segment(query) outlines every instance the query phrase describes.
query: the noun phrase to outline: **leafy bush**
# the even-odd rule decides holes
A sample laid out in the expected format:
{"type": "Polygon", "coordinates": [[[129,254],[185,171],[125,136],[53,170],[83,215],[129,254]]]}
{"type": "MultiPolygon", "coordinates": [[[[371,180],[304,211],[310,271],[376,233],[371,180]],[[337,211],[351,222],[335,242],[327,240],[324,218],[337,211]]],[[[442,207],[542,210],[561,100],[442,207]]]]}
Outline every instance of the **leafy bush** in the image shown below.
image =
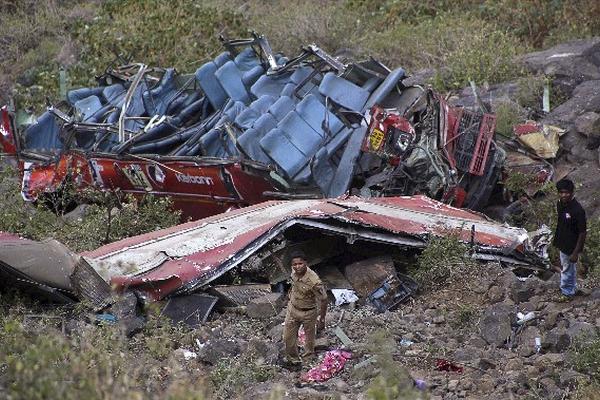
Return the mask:
{"type": "Polygon", "coordinates": [[[205,60],[222,50],[216,39],[219,33],[245,37],[249,28],[268,35],[275,49],[294,56],[305,43],[316,42],[327,50],[350,49],[358,56],[372,55],[394,66],[402,66],[413,72],[424,67],[439,69],[435,87],[442,89],[462,87],[471,79],[480,84],[518,77],[522,72],[513,62],[513,57],[534,48],[539,48],[567,40],[600,35],[600,3],[595,0],[568,1],[470,0],[423,0],[339,0],[331,1],[315,0],[299,3],[276,0],[271,2],[234,0],[228,2],[181,0],[166,2],[155,0],[116,0],[86,2],[79,0],[36,2],[32,0],[0,1],[0,43],[3,47],[3,56],[0,62],[0,95],[8,96],[14,87],[18,105],[41,111],[46,97],[57,97],[59,68],[67,68],[72,86],[92,85],[94,75],[100,74],[118,55],[152,65],[177,67],[181,71],[192,72],[205,60]]]}
{"type": "Polygon", "coordinates": [[[23,108],[33,107],[37,113],[41,111],[46,97],[55,98],[58,93],[58,73],[60,65],[67,66],[76,61],[77,46],[71,39],[71,33],[77,24],[82,24],[94,14],[94,2],[82,5],[80,1],[72,0],[63,1],[53,0],[42,2],[27,0],[12,1],[2,0],[0,6],[0,43],[2,47],[2,57],[0,57],[0,104],[7,102],[17,79],[20,83],[14,95],[18,107],[23,108]]]}
{"type": "Polygon", "coordinates": [[[417,266],[410,271],[411,274],[422,288],[432,288],[440,285],[450,278],[457,276],[477,264],[470,256],[469,246],[461,241],[458,235],[454,232],[449,232],[445,237],[437,237],[433,236],[430,238],[427,246],[418,258],[417,266]]]}
{"type": "Polygon", "coordinates": [[[473,325],[471,323],[477,318],[479,313],[476,308],[469,304],[461,304],[455,314],[455,318],[450,323],[453,328],[458,329],[473,325]]]}
{"type": "Polygon", "coordinates": [[[493,21],[502,29],[513,32],[520,39],[537,48],[544,47],[575,38],[591,37],[600,34],[600,4],[594,0],[582,0],[573,2],[568,0],[530,0],[526,1],[516,0],[487,0],[478,7],[473,8],[474,12],[481,18],[487,21],[493,21]]]}
{"type": "Polygon", "coordinates": [[[210,379],[214,388],[214,392],[218,398],[234,398],[240,395],[250,385],[268,381],[275,376],[275,369],[272,365],[264,364],[258,361],[252,353],[237,357],[220,360],[210,374],[210,379]]]}
{"type": "Polygon", "coordinates": [[[247,29],[241,15],[233,9],[208,5],[204,2],[198,2],[190,0],[176,0],[168,2],[156,0],[110,0],[103,3],[99,15],[93,23],[80,26],[77,37],[83,45],[82,54],[83,62],[91,69],[87,71],[88,76],[99,73],[119,55],[154,66],[165,67],[174,67],[182,71],[193,71],[208,58],[216,55],[222,48],[217,39],[219,34],[224,33],[233,37],[246,36],[247,29]]]}
{"type": "Polygon", "coordinates": [[[574,400],[600,400],[600,384],[580,384],[570,398],[574,400]]]}
{"type": "Polygon", "coordinates": [[[415,22],[400,23],[383,32],[375,32],[366,40],[373,52],[392,65],[400,65],[414,71],[424,67],[436,69],[435,87],[440,90],[452,89],[466,86],[471,79],[479,85],[485,82],[492,84],[520,76],[522,72],[515,60],[515,56],[528,50],[517,39],[509,33],[494,29],[494,25],[482,24],[480,20],[462,14],[442,13],[433,18],[415,22]]]}
{"type": "Polygon", "coordinates": [[[496,122],[496,132],[508,138],[513,138],[513,129],[514,125],[524,120],[522,119],[520,107],[516,104],[511,102],[503,102],[498,105],[494,111],[497,117],[496,122]]]}
{"type": "Polygon", "coordinates": [[[568,359],[572,368],[589,376],[596,384],[600,384],[600,335],[596,334],[595,336],[582,338],[573,342],[569,350],[568,359]]]}
{"type": "Polygon", "coordinates": [[[0,390],[4,397],[12,400],[29,399],[111,399],[115,398],[140,399],[206,399],[207,389],[201,372],[196,368],[187,372],[173,358],[173,349],[182,346],[189,346],[192,342],[177,328],[148,329],[131,339],[127,339],[118,328],[110,325],[93,326],[82,321],[84,315],[71,309],[43,310],[44,317],[38,318],[42,309],[28,299],[11,293],[7,295],[0,293],[0,367],[2,374],[0,390]],[[163,350],[169,357],[157,357],[146,348],[154,341],[167,344],[167,336],[171,342],[163,350]],[[60,328],[68,323],[78,323],[72,334],[64,334],[60,328]],[[197,375],[190,375],[195,370],[197,375]]]}
{"type": "Polygon", "coordinates": [[[588,220],[588,230],[582,258],[582,262],[588,267],[589,276],[598,283],[600,283],[600,220],[596,219],[588,220]]]}
{"type": "Polygon", "coordinates": [[[172,211],[172,201],[168,198],[145,196],[139,199],[119,192],[102,192],[91,190],[75,194],[71,188],[65,187],[65,194],[56,196],[46,203],[40,202],[34,205],[23,200],[20,193],[20,187],[14,170],[8,169],[0,173],[0,185],[4,194],[0,200],[0,206],[3,210],[3,217],[0,221],[0,231],[11,232],[35,240],[41,240],[52,237],[77,252],[96,248],[101,245],[132,236],[172,226],[180,221],[180,213],[172,211]],[[67,220],[60,212],[66,203],[75,198],[79,203],[91,203],[87,208],[83,217],[76,220],[67,220]],[[57,210],[59,214],[54,213],[51,209],[57,210]]]}
{"type": "Polygon", "coordinates": [[[520,106],[535,109],[541,109],[542,103],[544,86],[547,78],[543,76],[533,76],[529,75],[521,78],[517,81],[518,88],[516,100],[520,106]]]}
{"type": "Polygon", "coordinates": [[[375,366],[377,373],[370,383],[366,393],[368,399],[376,400],[417,399],[421,398],[419,393],[413,387],[413,381],[405,368],[400,364],[394,360],[393,355],[397,346],[390,332],[384,329],[379,329],[369,335],[366,346],[369,353],[375,356],[375,366]]]}
{"type": "Polygon", "coordinates": [[[343,1],[326,1],[292,2],[281,0],[267,2],[253,1],[246,5],[244,14],[247,19],[247,26],[267,36],[274,50],[285,53],[288,57],[292,57],[300,53],[301,47],[311,43],[315,43],[326,51],[333,53],[341,49],[350,49],[357,55],[363,54],[362,47],[365,41],[365,34],[375,27],[365,17],[362,7],[356,9],[345,5],[343,1]]]}

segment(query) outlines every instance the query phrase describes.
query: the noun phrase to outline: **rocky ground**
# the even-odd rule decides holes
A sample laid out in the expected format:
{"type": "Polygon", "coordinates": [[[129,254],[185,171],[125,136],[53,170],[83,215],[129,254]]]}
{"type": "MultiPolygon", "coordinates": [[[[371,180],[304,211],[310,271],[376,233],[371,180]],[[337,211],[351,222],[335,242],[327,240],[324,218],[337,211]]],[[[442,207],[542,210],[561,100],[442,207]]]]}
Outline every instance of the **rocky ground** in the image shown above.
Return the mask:
{"type": "Polygon", "coordinates": [[[240,358],[253,361],[245,366],[269,371],[265,383],[248,386],[243,377],[228,381],[229,386],[222,394],[246,399],[267,398],[274,388],[285,398],[315,399],[320,398],[358,399],[369,398],[377,389],[377,376],[393,368],[399,380],[394,383],[404,390],[412,390],[413,379],[425,380],[427,389],[423,392],[415,391],[403,398],[427,397],[434,399],[482,399],[532,398],[561,399],[573,394],[577,387],[590,381],[590,377],[573,369],[572,343],[594,339],[600,325],[600,289],[584,288],[582,294],[570,302],[559,302],[558,274],[545,281],[533,276],[521,281],[512,271],[490,263],[439,289],[424,292],[392,312],[378,313],[369,305],[358,305],[352,308],[331,307],[327,317],[327,327],[318,340],[319,353],[344,346],[334,332],[337,326],[353,341],[347,348],[352,351],[353,357],[338,376],[321,384],[301,385],[300,375],[310,367],[305,365],[302,372],[291,372],[279,366],[278,361],[282,348],[281,335],[285,309],[275,316],[265,319],[252,319],[236,314],[225,314],[204,326],[197,333],[196,358],[183,362],[183,350],[178,351],[185,368],[213,369],[222,367],[219,360],[240,358]],[[436,367],[436,359],[448,360],[452,366],[462,368],[461,372],[439,371],[436,367]],[[517,312],[534,312],[535,318],[521,325],[517,324],[517,312]],[[536,349],[536,338],[540,338],[541,349],[536,349]]]}

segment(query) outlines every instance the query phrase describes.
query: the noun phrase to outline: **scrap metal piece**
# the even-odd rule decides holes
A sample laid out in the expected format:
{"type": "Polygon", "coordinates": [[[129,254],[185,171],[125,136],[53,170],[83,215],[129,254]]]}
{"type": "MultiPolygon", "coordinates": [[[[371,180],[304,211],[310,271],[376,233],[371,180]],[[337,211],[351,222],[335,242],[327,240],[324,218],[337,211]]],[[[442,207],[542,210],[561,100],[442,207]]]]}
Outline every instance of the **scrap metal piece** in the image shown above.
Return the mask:
{"type": "Polygon", "coordinates": [[[338,325],[336,328],[334,329],[334,333],[346,347],[352,346],[353,342],[338,325]]]}
{"type": "Polygon", "coordinates": [[[217,297],[222,302],[224,307],[234,307],[247,305],[254,299],[259,298],[267,294],[271,293],[271,287],[267,284],[250,284],[246,285],[240,285],[214,286],[209,289],[209,293],[217,297]]]}
{"type": "Polygon", "coordinates": [[[182,322],[192,328],[196,328],[206,321],[218,299],[217,297],[204,294],[192,294],[187,296],[179,296],[170,298],[161,312],[161,316],[165,316],[169,318],[176,324],[182,322]]]}
{"type": "Polygon", "coordinates": [[[559,138],[565,134],[566,130],[556,126],[539,123],[532,121],[528,121],[525,123],[515,125],[513,129],[517,140],[535,152],[535,154],[542,158],[547,159],[556,157],[559,149],[559,138]]]}
{"type": "Polygon", "coordinates": [[[110,304],[112,297],[111,289],[107,282],[103,280],[97,272],[87,263],[83,257],[79,257],[79,258],[70,277],[71,284],[75,293],[78,298],[87,300],[90,303],[98,310],[102,309],[110,304]]]}
{"type": "Polygon", "coordinates": [[[76,300],[87,300],[98,309],[105,307],[111,300],[110,286],[81,257],[72,252],[58,241],[52,239],[39,242],[21,238],[15,235],[0,234],[0,270],[1,284],[10,287],[15,286],[32,293],[37,297],[41,299],[59,302],[70,302],[76,300]]]}
{"type": "Polygon", "coordinates": [[[397,276],[391,276],[377,289],[369,295],[369,299],[380,313],[388,310],[392,310],[417,291],[418,287],[417,283],[409,277],[405,275],[400,274],[397,276]]]}

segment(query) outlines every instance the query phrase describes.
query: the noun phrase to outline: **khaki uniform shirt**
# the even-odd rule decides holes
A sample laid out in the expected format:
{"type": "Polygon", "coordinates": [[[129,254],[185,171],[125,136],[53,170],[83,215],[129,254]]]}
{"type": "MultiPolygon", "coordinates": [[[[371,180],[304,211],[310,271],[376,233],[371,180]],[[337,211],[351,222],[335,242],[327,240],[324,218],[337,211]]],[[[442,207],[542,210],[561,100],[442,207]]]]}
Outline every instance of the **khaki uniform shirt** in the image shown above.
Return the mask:
{"type": "Polygon", "coordinates": [[[307,310],[315,308],[319,302],[327,299],[326,291],[322,282],[316,273],[308,267],[305,273],[301,278],[293,271],[291,275],[292,281],[292,288],[290,292],[290,302],[296,309],[303,310],[307,310]]]}

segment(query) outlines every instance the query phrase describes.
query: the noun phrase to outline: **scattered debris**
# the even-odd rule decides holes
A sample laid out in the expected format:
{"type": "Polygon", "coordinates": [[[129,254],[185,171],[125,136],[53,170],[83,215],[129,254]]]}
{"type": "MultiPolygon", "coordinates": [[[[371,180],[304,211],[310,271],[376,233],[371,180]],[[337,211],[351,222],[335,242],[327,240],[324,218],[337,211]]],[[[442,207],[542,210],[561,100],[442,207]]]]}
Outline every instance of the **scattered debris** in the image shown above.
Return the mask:
{"type": "Polygon", "coordinates": [[[415,379],[414,382],[415,387],[420,390],[423,391],[427,390],[427,385],[425,381],[420,379],[415,379]]]}
{"type": "MultiPolygon", "coordinates": [[[[295,241],[284,238],[307,237],[316,240],[327,238],[331,255],[344,255],[349,250],[360,251],[356,244],[375,246],[379,254],[401,253],[409,249],[419,251],[424,248],[430,235],[443,236],[450,230],[456,230],[464,241],[472,245],[474,259],[497,260],[534,269],[546,269],[545,260],[530,250],[528,237],[525,230],[501,225],[475,213],[451,207],[423,196],[362,199],[355,197],[326,200],[273,201],[220,215],[112,243],[90,252],[83,253],[85,260],[108,277],[118,290],[137,290],[151,300],[158,300],[171,295],[195,292],[237,267],[244,271],[245,260],[262,251],[269,251],[270,246],[280,247],[282,241],[289,243],[295,241]]],[[[312,258],[309,251],[308,257],[312,263],[324,257],[312,258]]],[[[263,271],[263,279],[270,277],[270,271],[263,271]]],[[[346,273],[349,282],[356,280],[346,273]]],[[[365,293],[356,287],[357,294],[365,293]]],[[[382,281],[371,283],[380,286],[382,281]]],[[[305,246],[310,248],[310,239],[305,246]]]]}
{"type": "Polygon", "coordinates": [[[271,293],[271,287],[267,284],[242,284],[238,285],[223,285],[213,286],[209,289],[209,293],[219,298],[217,306],[226,307],[246,306],[254,299],[258,298],[271,293]]]}
{"type": "Polygon", "coordinates": [[[418,284],[411,278],[405,275],[401,275],[399,276],[391,276],[387,278],[379,288],[369,295],[369,299],[380,313],[388,310],[392,310],[416,292],[418,288],[418,284]]]}
{"type": "Polygon", "coordinates": [[[349,347],[351,346],[353,342],[339,326],[335,326],[337,327],[334,330],[334,334],[338,337],[343,344],[344,346],[349,347]]]}
{"type": "Polygon", "coordinates": [[[199,326],[206,321],[218,299],[212,296],[204,294],[191,294],[189,295],[172,297],[167,300],[167,303],[162,310],[161,314],[171,319],[175,323],[184,323],[193,328],[199,326]]]}
{"type": "Polygon", "coordinates": [[[32,293],[38,298],[62,303],[83,300],[89,301],[96,309],[101,309],[110,304],[112,295],[110,286],[90,266],[84,258],[76,255],[56,240],[51,239],[40,242],[24,239],[12,234],[0,233],[0,276],[2,280],[2,284],[8,287],[16,287],[32,293]]]}
{"type": "Polygon", "coordinates": [[[444,359],[439,358],[435,360],[435,368],[440,371],[453,372],[462,373],[464,369],[462,366],[457,365],[457,364],[445,359],[444,359]]]}
{"type": "Polygon", "coordinates": [[[535,152],[536,155],[545,159],[555,158],[559,149],[559,138],[566,132],[565,130],[555,126],[538,123],[534,121],[529,121],[525,123],[516,125],[514,128],[514,133],[518,140],[526,146],[535,152]]]}
{"type": "Polygon", "coordinates": [[[330,289],[335,299],[335,306],[339,306],[343,304],[353,303],[359,300],[354,290],[346,289],[330,289]]]}
{"type": "Polygon", "coordinates": [[[301,376],[301,380],[305,382],[323,382],[330,379],[343,369],[348,359],[351,359],[352,355],[349,351],[341,350],[332,350],[325,353],[320,363],[301,376]]]}
{"type": "Polygon", "coordinates": [[[528,321],[533,320],[536,316],[535,317],[535,312],[531,311],[526,314],[524,314],[520,312],[517,313],[517,323],[518,325],[522,325],[528,321]]]}

